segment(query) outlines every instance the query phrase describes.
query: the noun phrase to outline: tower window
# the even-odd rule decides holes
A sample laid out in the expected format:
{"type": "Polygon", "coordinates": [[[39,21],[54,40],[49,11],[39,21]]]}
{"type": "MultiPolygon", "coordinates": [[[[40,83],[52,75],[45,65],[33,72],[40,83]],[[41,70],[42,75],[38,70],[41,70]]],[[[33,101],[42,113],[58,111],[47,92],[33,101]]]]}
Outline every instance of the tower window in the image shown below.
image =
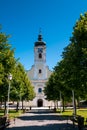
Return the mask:
{"type": "Polygon", "coordinates": [[[43,70],[39,69],[39,74],[43,72],[41,71],[43,70]]]}
{"type": "Polygon", "coordinates": [[[39,53],[39,58],[42,58],[42,55],[43,54],[39,53]]]}
{"type": "Polygon", "coordinates": [[[42,88],[39,88],[38,91],[38,93],[41,93],[42,92],[42,88]]]}

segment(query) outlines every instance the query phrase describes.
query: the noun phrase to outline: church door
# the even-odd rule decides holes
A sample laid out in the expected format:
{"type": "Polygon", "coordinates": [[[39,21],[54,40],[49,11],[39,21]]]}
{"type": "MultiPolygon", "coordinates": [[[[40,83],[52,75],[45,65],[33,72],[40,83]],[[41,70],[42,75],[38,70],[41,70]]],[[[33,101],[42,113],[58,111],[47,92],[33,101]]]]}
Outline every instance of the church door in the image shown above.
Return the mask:
{"type": "Polygon", "coordinates": [[[43,105],[43,100],[42,99],[38,99],[37,104],[38,107],[42,107],[43,105]]]}

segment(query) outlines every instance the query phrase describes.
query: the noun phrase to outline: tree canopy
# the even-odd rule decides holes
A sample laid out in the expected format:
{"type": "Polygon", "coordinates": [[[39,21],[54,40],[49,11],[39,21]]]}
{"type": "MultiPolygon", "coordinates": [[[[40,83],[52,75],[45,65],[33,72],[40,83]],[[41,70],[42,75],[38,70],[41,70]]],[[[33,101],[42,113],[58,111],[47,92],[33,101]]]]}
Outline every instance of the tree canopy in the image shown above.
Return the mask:
{"type": "MultiPolygon", "coordinates": [[[[87,14],[86,12],[84,15],[81,14],[79,19],[76,23],[73,29],[72,37],[70,38],[70,42],[67,47],[65,47],[63,52],[62,53],[62,60],[59,62],[57,64],[54,68],[53,74],[51,76],[48,81],[46,85],[45,92],[47,98],[51,100],[50,96],[51,97],[56,94],[57,91],[61,91],[62,93],[62,97],[66,98],[67,100],[71,99],[72,95],[72,90],[76,91],[75,92],[75,98],[78,99],[87,99],[87,65],[87,14]],[[52,91],[52,92],[50,91],[51,89],[52,91]],[[56,85],[56,89],[55,87],[56,85]],[[49,90],[49,94],[48,92],[49,90]],[[56,90],[53,90],[54,89],[56,90]]],[[[57,100],[59,96],[58,93],[56,98],[57,100]]]]}
{"type": "Polygon", "coordinates": [[[14,53],[14,49],[12,49],[12,47],[9,43],[8,38],[9,40],[9,35],[7,36],[6,34],[2,33],[0,33],[0,101],[7,101],[8,86],[9,84],[8,76],[11,72],[12,76],[12,81],[9,82],[11,82],[10,95],[10,100],[12,100],[16,101],[20,100],[20,96],[22,99],[23,100],[32,100],[35,96],[34,88],[33,87],[30,81],[27,76],[26,72],[22,64],[15,58],[14,53]]]}

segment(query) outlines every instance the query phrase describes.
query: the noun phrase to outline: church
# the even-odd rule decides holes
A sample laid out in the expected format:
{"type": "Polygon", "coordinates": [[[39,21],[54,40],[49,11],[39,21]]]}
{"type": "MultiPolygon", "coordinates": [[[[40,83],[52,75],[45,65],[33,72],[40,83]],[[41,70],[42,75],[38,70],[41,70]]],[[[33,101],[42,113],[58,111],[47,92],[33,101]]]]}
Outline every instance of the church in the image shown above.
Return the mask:
{"type": "Polygon", "coordinates": [[[27,74],[31,82],[34,87],[35,93],[36,93],[36,97],[31,101],[30,102],[30,106],[35,107],[43,107],[54,106],[54,103],[50,101],[47,101],[43,91],[46,83],[48,80],[48,79],[52,73],[52,72],[46,64],[46,44],[43,40],[42,38],[42,34],[40,33],[38,36],[38,38],[36,42],[34,44],[34,65],[32,65],[31,69],[27,71],[27,74]]]}

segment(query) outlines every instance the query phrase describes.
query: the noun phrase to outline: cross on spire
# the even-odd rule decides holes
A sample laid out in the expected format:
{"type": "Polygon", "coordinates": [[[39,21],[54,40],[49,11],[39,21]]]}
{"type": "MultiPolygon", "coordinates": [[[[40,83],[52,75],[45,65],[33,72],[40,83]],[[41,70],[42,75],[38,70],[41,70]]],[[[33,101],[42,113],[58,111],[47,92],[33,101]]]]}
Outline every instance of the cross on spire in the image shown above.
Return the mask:
{"type": "Polygon", "coordinates": [[[42,39],[41,28],[39,30],[38,41],[42,41],[42,39]]]}

